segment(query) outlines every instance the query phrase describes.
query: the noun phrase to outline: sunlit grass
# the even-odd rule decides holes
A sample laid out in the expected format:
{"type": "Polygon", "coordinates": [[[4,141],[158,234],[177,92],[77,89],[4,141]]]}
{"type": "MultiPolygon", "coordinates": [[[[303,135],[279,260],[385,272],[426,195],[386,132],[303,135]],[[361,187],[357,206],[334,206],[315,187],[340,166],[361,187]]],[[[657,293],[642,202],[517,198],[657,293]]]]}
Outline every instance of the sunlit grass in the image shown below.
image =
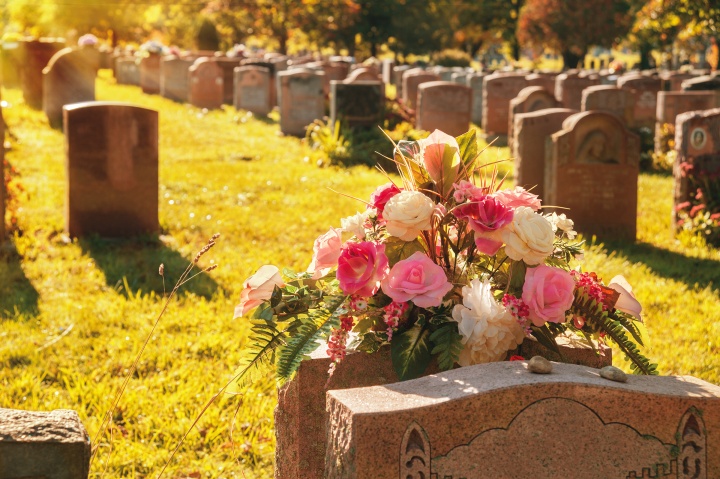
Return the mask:
{"type": "MultiPolygon", "coordinates": [[[[63,133],[50,129],[42,113],[25,107],[19,90],[5,89],[2,96],[11,105],[3,111],[9,127],[18,138],[7,157],[20,172],[26,192],[21,198],[20,231],[10,241],[18,253],[1,253],[0,265],[0,407],[42,410],[69,408],[77,410],[93,438],[119,386],[163,305],[163,283],[157,267],[164,262],[168,291],[187,264],[214,233],[222,234],[217,244],[201,261],[201,267],[218,263],[218,268],[184,286],[162,319],[119,406],[112,444],[104,437],[91,476],[120,477],[155,477],[205,403],[231,378],[241,358],[248,331],[247,321],[231,319],[243,280],[265,263],[302,270],[309,264],[314,238],[365,206],[349,197],[366,198],[386,178],[368,167],[318,168],[315,156],[299,139],[282,137],[275,121],[255,119],[231,108],[208,112],[141,93],[138,87],[118,86],[105,75],[97,82],[99,100],[125,101],[160,111],[160,241],[67,240],[62,233],[65,184],[63,133]]],[[[582,265],[608,280],[616,274],[626,275],[643,305],[652,343],[648,353],[666,374],[692,374],[720,385],[720,297],[720,254],[688,239],[681,243],[670,235],[672,177],[642,174],[640,178],[638,244],[593,244],[582,265]]],[[[228,397],[208,409],[169,467],[166,477],[271,477],[274,440],[272,413],[275,403],[274,381],[267,377],[239,396],[228,397]],[[234,442],[227,435],[237,407],[234,442]]],[[[491,147],[482,155],[485,163],[507,158],[508,149],[491,147]]],[[[501,172],[512,179],[511,161],[500,165],[501,172]]],[[[628,367],[620,357],[615,364],[628,367]]]]}

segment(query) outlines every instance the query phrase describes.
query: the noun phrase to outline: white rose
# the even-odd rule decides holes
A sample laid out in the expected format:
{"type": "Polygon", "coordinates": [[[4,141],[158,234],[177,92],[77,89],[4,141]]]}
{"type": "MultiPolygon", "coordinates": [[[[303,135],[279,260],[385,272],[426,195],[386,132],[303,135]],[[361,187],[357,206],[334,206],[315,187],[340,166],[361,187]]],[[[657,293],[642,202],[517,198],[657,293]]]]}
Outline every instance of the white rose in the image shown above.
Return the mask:
{"type": "Polygon", "coordinates": [[[502,360],[507,352],[522,342],[525,336],[522,328],[509,311],[497,302],[493,296],[490,282],[473,279],[469,286],[462,287],[463,303],[455,306],[452,313],[454,320],[458,322],[458,327],[464,346],[459,357],[459,365],[464,366],[502,360]]]}
{"type": "Polygon", "coordinates": [[[391,198],[386,204],[383,211],[383,217],[386,222],[386,228],[389,234],[405,241],[412,241],[419,235],[421,231],[430,229],[431,225],[431,218],[435,205],[428,197],[417,191],[402,191],[391,198]]]}
{"type": "Polygon", "coordinates": [[[361,241],[365,239],[366,234],[365,227],[369,217],[376,214],[376,210],[372,208],[366,210],[363,212],[359,212],[352,216],[341,219],[341,226],[343,230],[357,237],[357,239],[361,241]]]}
{"type": "Polygon", "coordinates": [[[536,213],[530,207],[519,207],[515,209],[513,221],[501,233],[507,256],[514,260],[522,260],[528,265],[537,265],[553,252],[554,234],[552,225],[548,219],[536,213]]]}
{"type": "Polygon", "coordinates": [[[565,233],[569,239],[573,239],[578,233],[573,230],[574,224],[573,220],[567,218],[564,213],[559,215],[554,212],[545,216],[552,225],[554,233],[559,229],[565,233]]]}

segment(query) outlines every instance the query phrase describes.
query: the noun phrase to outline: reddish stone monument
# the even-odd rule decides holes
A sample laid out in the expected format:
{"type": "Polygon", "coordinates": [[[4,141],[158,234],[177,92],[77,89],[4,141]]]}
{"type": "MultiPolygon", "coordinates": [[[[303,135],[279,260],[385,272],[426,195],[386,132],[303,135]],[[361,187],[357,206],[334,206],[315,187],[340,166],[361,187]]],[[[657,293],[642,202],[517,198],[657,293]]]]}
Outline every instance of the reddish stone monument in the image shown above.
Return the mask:
{"type": "Polygon", "coordinates": [[[625,76],[618,79],[617,86],[632,91],[635,98],[633,113],[633,122],[632,127],[637,128],[643,127],[650,128],[654,128],[657,108],[657,94],[661,91],[662,83],[660,78],[648,76],[625,76]]]}
{"type": "Polygon", "coordinates": [[[549,204],[546,200],[544,185],[546,156],[550,150],[547,145],[551,142],[550,135],[560,130],[565,119],[578,111],[569,109],[553,108],[534,112],[515,115],[513,128],[514,134],[513,144],[514,148],[515,180],[517,185],[531,191],[542,199],[544,204],[549,204]]]}
{"type": "Polygon", "coordinates": [[[417,105],[417,93],[419,85],[422,83],[433,81],[441,81],[439,76],[420,69],[407,70],[403,75],[402,99],[407,108],[416,109],[417,105]]]}
{"type": "Polygon", "coordinates": [[[189,89],[189,69],[194,63],[190,60],[171,55],[162,58],[160,66],[160,93],[163,97],[182,103],[187,102],[189,89]]]}
{"type": "Polygon", "coordinates": [[[189,87],[188,102],[195,107],[209,109],[217,109],[221,107],[224,99],[223,72],[216,62],[208,58],[198,58],[188,70],[189,78],[189,87]]]}
{"type": "Polygon", "coordinates": [[[529,86],[521,90],[515,98],[510,101],[510,107],[508,117],[508,145],[510,146],[511,156],[515,156],[513,131],[514,127],[514,115],[559,107],[559,103],[550,92],[539,86],[529,86]]]}
{"type": "Polygon", "coordinates": [[[582,76],[576,71],[569,71],[556,76],[554,96],[561,102],[563,107],[577,110],[581,110],[582,92],[585,88],[600,84],[600,78],[588,76],[582,76]]]}
{"type": "Polygon", "coordinates": [[[639,137],[629,131],[618,117],[607,112],[591,111],[572,115],[564,121],[562,130],[552,135],[552,156],[546,159],[545,188],[546,204],[566,207],[569,211],[561,209],[574,221],[576,230],[589,235],[635,241],[637,216],[637,189],[640,148],[639,137]]]}
{"type": "Polygon", "coordinates": [[[483,106],[482,125],[485,140],[489,142],[495,140],[494,146],[507,146],[508,125],[509,121],[510,101],[518,95],[521,90],[527,86],[524,73],[495,73],[484,77],[483,86],[483,106]]]}
{"type": "Polygon", "coordinates": [[[431,132],[438,129],[454,137],[460,136],[469,130],[471,119],[472,91],[469,87],[447,81],[436,81],[420,84],[418,90],[418,102],[416,114],[416,128],[431,132]]]}
{"type": "Polygon", "coordinates": [[[67,155],[66,166],[68,178],[65,209],[66,233],[74,238],[95,234],[107,237],[125,237],[157,233],[159,229],[158,214],[158,115],[157,111],[121,103],[99,102],[69,104],[64,109],[64,125],[67,155]]]}
{"type": "Polygon", "coordinates": [[[543,88],[554,95],[555,87],[555,83],[557,74],[553,73],[535,73],[526,76],[526,81],[528,86],[538,86],[543,88]]]}
{"type": "Polygon", "coordinates": [[[139,65],[139,74],[140,72],[139,84],[143,92],[147,94],[160,94],[160,67],[161,55],[156,53],[151,53],[141,59],[139,65]]]}
{"type": "Polygon", "coordinates": [[[671,92],[658,92],[658,103],[656,115],[655,138],[655,149],[656,153],[666,153],[668,149],[663,137],[666,129],[674,133],[675,121],[679,114],[691,111],[708,110],[720,106],[720,92],[714,91],[673,91],[671,92]]]}
{"type": "Polygon", "coordinates": [[[41,39],[39,40],[28,40],[20,42],[19,63],[21,68],[20,75],[24,101],[32,108],[37,109],[41,109],[43,100],[43,70],[55,53],[65,47],[64,42],[60,42],[53,39],[41,39]]]}
{"type": "Polygon", "coordinates": [[[66,48],[56,53],[49,62],[43,71],[43,109],[52,128],[62,128],[63,118],[62,109],[64,105],[73,103],[95,101],[95,80],[99,66],[99,51],[93,47],[82,47],[80,48],[66,48]]]}
{"type": "Polygon", "coordinates": [[[242,58],[228,57],[217,57],[211,58],[220,68],[222,72],[223,84],[223,103],[226,104],[232,105],[234,101],[234,69],[242,64],[242,58]]]}
{"type": "Polygon", "coordinates": [[[604,111],[612,113],[619,117],[628,126],[633,124],[633,117],[635,97],[631,91],[611,85],[597,85],[585,89],[582,93],[582,111],[604,111]]]}
{"type": "Polygon", "coordinates": [[[600,377],[598,370],[584,366],[554,363],[551,374],[532,374],[524,361],[483,364],[462,368],[400,383],[354,389],[332,390],[327,393],[327,408],[329,413],[325,479],[398,479],[530,478],[537,479],[580,478],[622,479],[639,478],[711,478],[720,477],[720,395],[719,387],[690,376],[630,376],[625,384],[600,377]]]}

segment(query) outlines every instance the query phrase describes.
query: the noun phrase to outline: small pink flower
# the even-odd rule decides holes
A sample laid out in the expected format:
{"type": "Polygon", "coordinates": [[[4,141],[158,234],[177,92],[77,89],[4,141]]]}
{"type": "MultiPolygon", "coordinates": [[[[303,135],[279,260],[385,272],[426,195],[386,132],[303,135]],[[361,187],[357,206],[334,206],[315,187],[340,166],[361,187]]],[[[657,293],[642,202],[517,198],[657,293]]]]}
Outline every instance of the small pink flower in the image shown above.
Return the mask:
{"type": "Polygon", "coordinates": [[[513,210],[498,200],[491,196],[475,199],[468,203],[456,207],[453,211],[456,217],[460,219],[466,219],[470,228],[477,233],[483,233],[497,230],[512,222],[514,214],[513,210]]]}
{"type": "Polygon", "coordinates": [[[382,291],[396,302],[404,302],[412,300],[415,305],[424,308],[439,306],[442,302],[444,295],[452,289],[452,284],[448,281],[444,270],[421,252],[416,252],[408,258],[396,263],[382,282],[382,291]]]}
{"type": "Polygon", "coordinates": [[[319,279],[327,275],[330,270],[337,265],[337,261],[340,255],[342,245],[342,241],[341,237],[342,229],[334,228],[331,227],[328,232],[320,236],[315,240],[313,248],[313,256],[311,264],[308,267],[307,272],[313,273],[312,279],[319,279]]]}
{"type": "Polygon", "coordinates": [[[469,199],[485,197],[486,193],[484,189],[476,186],[470,182],[466,180],[462,180],[454,185],[453,183],[454,191],[453,196],[457,203],[461,203],[469,199]]]}
{"type": "Polygon", "coordinates": [[[492,195],[506,206],[512,208],[516,208],[522,206],[530,207],[534,212],[541,208],[541,201],[538,196],[531,193],[519,186],[517,186],[512,190],[500,190],[492,195]]]}
{"type": "Polygon", "coordinates": [[[240,302],[235,309],[234,318],[242,317],[249,311],[270,299],[275,286],[282,287],[283,283],[282,278],[277,267],[272,265],[263,265],[256,273],[245,280],[240,302]]]}
{"type": "Polygon", "coordinates": [[[336,275],[341,289],[346,295],[357,295],[363,297],[370,297],[378,291],[381,281],[387,276],[389,268],[388,258],[385,254],[385,245],[369,242],[361,242],[359,243],[346,243],[342,249],[338,261],[338,267],[336,275]]]}
{"type": "Polygon", "coordinates": [[[565,321],[565,313],[572,305],[574,297],[575,282],[571,274],[561,269],[540,264],[536,267],[528,268],[525,275],[525,282],[523,286],[522,299],[529,309],[529,318],[535,326],[539,327],[548,322],[560,323],[565,321]]]}
{"type": "Polygon", "coordinates": [[[368,208],[372,207],[377,210],[378,219],[382,220],[382,213],[387,202],[394,196],[402,191],[397,186],[390,182],[377,188],[370,196],[370,204],[368,208]]]}
{"type": "Polygon", "coordinates": [[[608,287],[620,293],[618,300],[615,305],[615,308],[642,320],[642,306],[636,298],[632,290],[632,287],[622,275],[618,275],[613,278],[608,285],[608,287]]]}

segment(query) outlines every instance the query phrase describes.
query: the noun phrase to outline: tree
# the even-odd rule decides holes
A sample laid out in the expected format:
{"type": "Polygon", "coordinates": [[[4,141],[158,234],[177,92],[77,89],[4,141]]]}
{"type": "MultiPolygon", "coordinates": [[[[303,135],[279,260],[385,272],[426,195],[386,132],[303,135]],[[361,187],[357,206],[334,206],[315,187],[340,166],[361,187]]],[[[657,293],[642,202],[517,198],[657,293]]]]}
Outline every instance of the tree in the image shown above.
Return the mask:
{"type": "Polygon", "coordinates": [[[510,44],[515,60],[519,59],[520,50],[516,35],[519,12],[525,0],[481,0],[472,2],[460,2],[454,6],[453,30],[455,34],[455,39],[473,58],[486,41],[500,37],[510,44]]]}
{"type": "Polygon", "coordinates": [[[574,68],[585,55],[589,47],[594,45],[608,47],[629,31],[631,18],[628,14],[630,5],[627,0],[528,0],[521,11],[518,23],[518,40],[525,45],[553,48],[562,54],[565,68],[574,68]]]}

